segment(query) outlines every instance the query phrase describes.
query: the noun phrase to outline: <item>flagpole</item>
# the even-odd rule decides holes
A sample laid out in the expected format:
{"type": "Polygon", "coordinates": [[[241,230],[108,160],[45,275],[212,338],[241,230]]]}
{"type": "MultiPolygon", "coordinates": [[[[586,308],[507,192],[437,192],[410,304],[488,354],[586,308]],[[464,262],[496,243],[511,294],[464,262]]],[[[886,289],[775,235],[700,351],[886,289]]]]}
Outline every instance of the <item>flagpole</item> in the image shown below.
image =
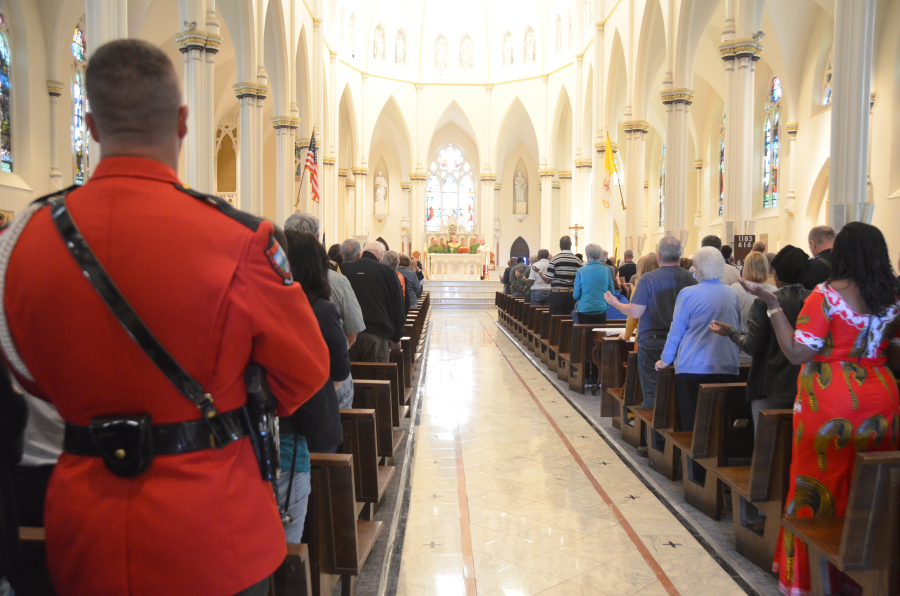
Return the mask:
{"type": "MultiPolygon", "coordinates": [[[[295,202],[295,209],[299,207],[300,196],[302,191],[302,186],[305,178],[305,174],[307,169],[307,160],[310,149],[308,145],[306,154],[303,160],[303,168],[301,172],[301,177],[300,184],[295,202]]],[[[314,137],[315,130],[314,128],[311,135],[311,142],[314,137]]]]}
{"type": "Polygon", "coordinates": [[[621,184],[617,184],[618,188],[619,186],[621,200],[622,202],[622,206],[623,210],[627,210],[621,188],[621,184]]]}

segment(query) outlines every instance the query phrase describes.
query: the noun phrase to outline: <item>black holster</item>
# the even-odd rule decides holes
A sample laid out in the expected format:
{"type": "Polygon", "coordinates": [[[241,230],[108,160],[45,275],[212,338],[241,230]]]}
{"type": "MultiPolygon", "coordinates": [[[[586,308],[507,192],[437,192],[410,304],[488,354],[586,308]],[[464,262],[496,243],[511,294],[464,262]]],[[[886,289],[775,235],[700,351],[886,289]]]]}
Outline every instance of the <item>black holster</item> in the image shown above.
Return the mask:
{"type": "Polygon", "coordinates": [[[149,468],[153,459],[152,419],[148,414],[115,418],[92,419],[88,427],[92,441],[98,450],[108,470],[121,477],[129,478],[137,476],[149,468]]]}
{"type": "Polygon", "coordinates": [[[277,402],[268,385],[265,371],[259,365],[251,364],[247,368],[245,375],[245,382],[247,390],[247,402],[244,408],[247,416],[247,422],[250,433],[250,437],[263,479],[270,482],[278,479],[280,471],[280,451],[278,418],[276,412],[277,402]]]}

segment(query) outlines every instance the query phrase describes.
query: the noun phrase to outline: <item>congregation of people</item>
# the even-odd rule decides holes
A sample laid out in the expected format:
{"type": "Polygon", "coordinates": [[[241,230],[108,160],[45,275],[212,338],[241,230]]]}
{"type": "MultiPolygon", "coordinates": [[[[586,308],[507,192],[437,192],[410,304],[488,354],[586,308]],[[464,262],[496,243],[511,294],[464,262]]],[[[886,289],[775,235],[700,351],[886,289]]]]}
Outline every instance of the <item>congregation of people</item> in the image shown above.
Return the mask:
{"type": "MultiPolygon", "coordinates": [[[[528,264],[511,259],[503,276],[504,292],[533,305],[549,305],[550,315],[572,315],[572,323],[604,324],[618,318],[625,325],[621,340],[636,338],[637,366],[643,408],[653,408],[657,395],[658,371],[673,366],[677,407],[676,431],[694,431],[700,385],[738,382],[741,364],[749,365],[745,396],[757,428],[761,411],[793,408],[794,419],[789,492],[783,505],[787,516],[845,515],[857,452],[897,450],[900,433],[888,432],[889,425],[900,421],[898,390],[893,371],[900,371],[900,286],[881,230],[865,223],[847,223],[837,235],[829,226],[814,227],[807,236],[811,256],[799,247],[787,245],[773,255],[764,242],[757,242],[738,268],[731,248],[717,236],[704,237],[697,252],[685,259],[680,241],[668,235],[659,242],[656,251],[635,262],[630,250],[616,267],[602,248],[592,243],[585,247],[585,258],[572,254],[570,238],[563,236],[557,256],[541,248],[528,264]],[[875,421],[885,421],[869,440],[842,441],[824,464],[821,437],[837,420],[863,437],[875,421]],[[812,484],[827,507],[810,506],[807,494],[812,484]]],[[[807,548],[798,537],[787,534],[780,538],[773,565],[783,594],[810,594],[812,569],[807,548]]],[[[707,471],[694,460],[690,478],[702,485],[707,471]]],[[[831,566],[832,586],[853,583],[831,566]]],[[[651,430],[650,444],[661,445],[663,437],[651,430]]],[[[641,446],[636,453],[647,458],[649,446],[641,446]]]]}
{"type": "Polygon", "coordinates": [[[0,391],[0,595],[39,593],[33,567],[20,562],[19,526],[45,528],[47,568],[56,594],[193,594],[261,596],[269,593],[271,575],[285,559],[287,545],[303,543],[311,485],[310,453],[337,454],[345,439],[339,411],[353,407],[352,363],[386,363],[399,347],[409,312],[423,296],[421,265],[377,241],[362,245],[352,238],[326,249],[320,240],[320,222],[314,214],[295,213],[279,226],[237,210],[223,200],[182,187],[175,173],[187,116],[175,67],[160,49],[139,40],[119,40],[95,49],[87,68],[87,84],[92,100],[88,124],[95,139],[102,140],[102,157],[89,182],[39,202],[16,220],[21,226],[3,231],[6,310],[0,332],[6,339],[0,391]],[[239,418],[249,391],[244,372],[250,363],[261,366],[277,408],[281,474],[270,483],[263,478],[251,428],[239,418]],[[53,201],[54,213],[66,205],[111,280],[105,288],[91,287],[60,239],[46,205],[53,201]],[[202,385],[200,401],[190,404],[183,386],[170,380],[183,365],[181,382],[202,385]],[[116,468],[116,460],[131,464],[136,444],[145,462],[138,470],[116,468]],[[80,312],[76,325],[56,301],[60,295],[80,312]],[[112,286],[125,297],[114,309],[104,292],[112,286]],[[226,430],[224,442],[213,433],[219,419],[226,430]],[[110,203],[125,203],[110,219],[110,203]],[[143,352],[140,348],[157,341],[161,348],[143,352]],[[143,325],[155,339],[140,336],[143,325]],[[39,253],[43,266],[31,264],[39,253]]]}

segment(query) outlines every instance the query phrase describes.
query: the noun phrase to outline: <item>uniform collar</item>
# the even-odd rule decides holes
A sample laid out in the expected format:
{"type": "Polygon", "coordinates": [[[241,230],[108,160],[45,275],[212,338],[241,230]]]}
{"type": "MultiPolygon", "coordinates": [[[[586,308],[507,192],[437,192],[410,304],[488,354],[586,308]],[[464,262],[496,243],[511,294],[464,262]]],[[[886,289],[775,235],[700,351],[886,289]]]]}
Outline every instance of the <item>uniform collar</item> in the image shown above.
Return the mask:
{"type": "Polygon", "coordinates": [[[181,182],[176,173],[167,165],[159,161],[148,158],[136,157],[105,157],[99,162],[90,177],[91,181],[109,177],[123,177],[148,179],[175,184],[180,184],[181,182]]]}

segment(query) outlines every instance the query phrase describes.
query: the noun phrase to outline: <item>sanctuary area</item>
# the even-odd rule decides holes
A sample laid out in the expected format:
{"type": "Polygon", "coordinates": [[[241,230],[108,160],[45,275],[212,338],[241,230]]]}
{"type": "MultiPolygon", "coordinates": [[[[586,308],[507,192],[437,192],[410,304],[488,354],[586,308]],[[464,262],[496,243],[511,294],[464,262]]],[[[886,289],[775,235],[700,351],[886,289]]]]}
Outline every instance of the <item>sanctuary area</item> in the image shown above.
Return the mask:
{"type": "Polygon", "coordinates": [[[0,595],[358,596],[814,595],[900,596],[900,123],[900,0],[0,0],[0,595]]]}

